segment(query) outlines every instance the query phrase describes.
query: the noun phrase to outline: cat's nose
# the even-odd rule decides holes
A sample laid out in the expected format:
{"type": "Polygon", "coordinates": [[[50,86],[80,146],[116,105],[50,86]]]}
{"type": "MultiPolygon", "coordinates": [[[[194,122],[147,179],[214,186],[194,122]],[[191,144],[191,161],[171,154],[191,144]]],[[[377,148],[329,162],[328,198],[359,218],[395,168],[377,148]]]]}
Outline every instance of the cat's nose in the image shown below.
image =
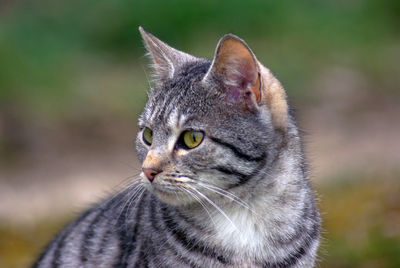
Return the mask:
{"type": "Polygon", "coordinates": [[[158,174],[162,171],[150,168],[142,168],[142,170],[145,175],[150,182],[152,182],[157,174],[158,174]]]}

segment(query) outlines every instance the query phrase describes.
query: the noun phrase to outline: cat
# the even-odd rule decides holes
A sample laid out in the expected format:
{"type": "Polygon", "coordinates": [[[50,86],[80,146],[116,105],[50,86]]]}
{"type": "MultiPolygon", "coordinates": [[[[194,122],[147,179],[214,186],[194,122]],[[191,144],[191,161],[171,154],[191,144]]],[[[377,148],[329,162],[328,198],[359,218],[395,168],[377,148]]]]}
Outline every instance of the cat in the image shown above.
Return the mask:
{"type": "Polygon", "coordinates": [[[289,109],[285,91],[280,83],[269,70],[260,63],[244,41],[232,34],[227,34],[220,39],[212,61],[192,56],[173,48],[139,27],[146,48],[151,59],[155,75],[154,88],[149,92],[148,101],[139,119],[139,129],[136,141],[138,157],[142,164],[140,177],[117,194],[89,209],[57,235],[35,263],[34,267],[287,267],[314,267],[320,236],[320,218],[313,191],[310,186],[300,136],[293,116],[289,109]]]}

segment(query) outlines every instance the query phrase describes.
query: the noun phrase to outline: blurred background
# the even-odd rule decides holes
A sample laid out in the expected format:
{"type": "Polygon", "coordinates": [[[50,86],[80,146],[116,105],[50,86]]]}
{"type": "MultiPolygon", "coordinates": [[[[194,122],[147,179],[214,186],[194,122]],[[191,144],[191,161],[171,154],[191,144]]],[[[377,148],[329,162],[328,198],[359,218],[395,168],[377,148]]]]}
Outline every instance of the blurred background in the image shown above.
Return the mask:
{"type": "Polygon", "coordinates": [[[109,0],[38,0],[34,1],[0,0],[0,267],[27,267],[56,232],[84,208],[104,197],[130,176],[138,174],[140,169],[134,151],[137,117],[145,103],[149,74],[148,63],[138,30],[139,24],[174,47],[197,56],[211,58],[218,40],[223,34],[231,32],[246,40],[259,59],[274,72],[286,88],[292,106],[296,108],[311,166],[312,182],[318,193],[324,228],[319,267],[400,267],[400,0],[249,1],[109,0]]]}

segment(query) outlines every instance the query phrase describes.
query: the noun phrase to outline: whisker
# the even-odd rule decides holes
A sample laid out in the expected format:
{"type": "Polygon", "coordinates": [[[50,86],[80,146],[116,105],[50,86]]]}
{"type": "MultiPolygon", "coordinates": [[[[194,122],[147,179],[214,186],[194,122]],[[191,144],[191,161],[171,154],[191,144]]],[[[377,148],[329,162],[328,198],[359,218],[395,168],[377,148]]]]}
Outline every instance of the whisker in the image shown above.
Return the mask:
{"type": "Polygon", "coordinates": [[[128,191],[129,188],[133,188],[132,189],[138,186],[139,183],[136,181],[133,182],[127,183],[126,182],[126,186],[123,187],[119,186],[114,186],[113,189],[110,194],[112,196],[109,199],[110,202],[112,202],[117,196],[118,198],[120,194],[123,190],[128,191]]]}
{"type": "Polygon", "coordinates": [[[237,231],[240,232],[240,231],[229,217],[222,209],[211,200],[205,195],[196,189],[192,187],[189,188],[191,189],[196,192],[196,193],[202,197],[208,202],[224,216],[237,231]]]}
{"type": "Polygon", "coordinates": [[[140,173],[134,174],[125,178],[117,184],[117,187],[123,187],[132,182],[132,178],[134,182],[135,181],[140,180],[140,173]]]}
{"type": "Polygon", "coordinates": [[[203,182],[197,181],[198,185],[203,187],[211,191],[227,198],[233,201],[238,204],[247,209],[256,215],[259,216],[258,213],[253,210],[250,206],[250,205],[243,201],[243,200],[232,193],[221,188],[217,186],[208,184],[203,182]]]}
{"type": "Polygon", "coordinates": [[[136,193],[131,195],[129,203],[125,213],[125,217],[126,215],[130,209],[133,202],[139,197],[143,194],[144,190],[143,186],[142,188],[138,189],[136,193]]]}
{"type": "Polygon", "coordinates": [[[183,187],[180,187],[178,188],[183,190],[196,200],[202,207],[205,210],[209,217],[212,222],[213,222],[214,226],[216,226],[216,224],[212,217],[211,213],[204,202],[198,196],[197,197],[195,192],[190,191],[190,189],[187,189],[183,187]]]}
{"type": "Polygon", "coordinates": [[[125,210],[125,216],[133,202],[137,197],[142,195],[145,190],[145,188],[140,184],[135,184],[137,185],[133,185],[132,189],[128,191],[130,191],[129,196],[125,202],[123,206],[120,207],[120,212],[118,216],[116,217],[116,221],[118,221],[124,212],[125,210]]]}
{"type": "Polygon", "coordinates": [[[213,192],[221,195],[226,197],[240,205],[247,209],[256,215],[259,216],[250,206],[250,205],[234,194],[215,185],[204,182],[193,178],[188,176],[184,176],[196,182],[192,184],[201,186],[213,192]]]}

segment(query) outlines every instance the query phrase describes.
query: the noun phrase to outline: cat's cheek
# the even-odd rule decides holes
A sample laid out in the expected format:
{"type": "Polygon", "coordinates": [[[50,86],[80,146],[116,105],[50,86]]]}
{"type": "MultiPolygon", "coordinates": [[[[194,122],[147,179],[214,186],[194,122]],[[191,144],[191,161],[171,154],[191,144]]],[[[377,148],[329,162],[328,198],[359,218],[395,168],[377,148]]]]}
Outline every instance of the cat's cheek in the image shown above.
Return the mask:
{"type": "MultiPolygon", "coordinates": [[[[214,153],[218,152],[217,151],[216,147],[211,146],[207,146],[207,153],[206,151],[207,155],[211,156],[216,154],[214,153]]],[[[210,143],[205,144],[207,145],[210,143]]]]}
{"type": "Polygon", "coordinates": [[[146,155],[146,153],[141,154],[139,153],[137,154],[139,162],[142,163],[144,162],[146,155]]]}
{"type": "Polygon", "coordinates": [[[143,164],[143,162],[146,157],[148,150],[141,142],[138,138],[136,141],[136,150],[138,158],[141,164],[142,162],[143,164]]]}
{"type": "Polygon", "coordinates": [[[175,150],[175,155],[174,155],[176,160],[179,165],[190,167],[195,163],[203,163],[205,159],[209,157],[210,155],[207,151],[209,150],[205,150],[203,145],[199,145],[203,147],[195,148],[190,150],[180,149],[176,151],[175,150]]]}
{"type": "Polygon", "coordinates": [[[186,156],[190,153],[190,151],[182,149],[179,149],[175,151],[175,157],[178,158],[182,158],[186,156]]]}

